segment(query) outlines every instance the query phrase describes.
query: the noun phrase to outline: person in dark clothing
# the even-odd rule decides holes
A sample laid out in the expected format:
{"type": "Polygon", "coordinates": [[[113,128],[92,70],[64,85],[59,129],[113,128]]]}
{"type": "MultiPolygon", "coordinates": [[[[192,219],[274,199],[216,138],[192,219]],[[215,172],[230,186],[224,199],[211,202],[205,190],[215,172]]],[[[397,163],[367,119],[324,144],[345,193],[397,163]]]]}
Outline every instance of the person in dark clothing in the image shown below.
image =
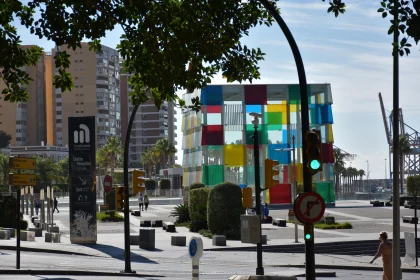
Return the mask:
{"type": "Polygon", "coordinates": [[[54,213],[56,209],[59,214],[59,211],[57,207],[58,205],[58,201],[56,197],[54,197],[54,204],[53,213],[54,213]]]}
{"type": "Polygon", "coordinates": [[[144,200],[145,210],[147,211],[149,203],[149,199],[146,193],[144,196],[144,200]]]}

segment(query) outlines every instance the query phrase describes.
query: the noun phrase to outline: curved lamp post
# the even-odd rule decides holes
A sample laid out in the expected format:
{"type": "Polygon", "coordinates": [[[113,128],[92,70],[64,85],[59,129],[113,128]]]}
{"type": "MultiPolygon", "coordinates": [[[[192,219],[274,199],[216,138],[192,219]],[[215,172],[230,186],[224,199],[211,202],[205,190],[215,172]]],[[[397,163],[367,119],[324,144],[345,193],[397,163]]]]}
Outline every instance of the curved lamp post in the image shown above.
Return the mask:
{"type": "MultiPolygon", "coordinates": [[[[309,121],[308,100],[307,83],[306,76],[302,59],[300,52],[292,34],[284,21],[273,5],[267,0],[259,0],[260,2],[273,17],[276,21],[284,34],[289,44],[294,57],[297,69],[299,81],[301,104],[301,109],[302,135],[305,135],[306,131],[309,131],[309,121]]],[[[312,241],[305,240],[305,250],[306,272],[306,279],[315,279],[315,267],[314,244],[313,238],[312,241]]],[[[302,153],[303,165],[303,171],[304,191],[308,192],[312,191],[312,177],[307,167],[308,159],[306,153],[302,153]]],[[[306,142],[304,137],[302,140],[302,147],[305,152],[307,143],[306,142]]]]}

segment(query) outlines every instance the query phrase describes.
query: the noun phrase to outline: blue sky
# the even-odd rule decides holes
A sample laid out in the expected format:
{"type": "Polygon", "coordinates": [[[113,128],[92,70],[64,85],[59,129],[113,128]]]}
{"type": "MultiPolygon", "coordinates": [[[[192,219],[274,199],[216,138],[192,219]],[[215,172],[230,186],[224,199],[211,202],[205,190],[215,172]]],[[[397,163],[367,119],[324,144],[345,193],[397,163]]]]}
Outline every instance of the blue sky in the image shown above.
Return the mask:
{"type": "MultiPolygon", "coordinates": [[[[308,83],[331,83],[333,98],[334,129],[335,145],[350,153],[357,154],[356,159],[350,165],[366,171],[367,159],[369,162],[370,178],[383,178],[385,174],[385,158],[388,158],[388,150],[378,97],[381,91],[388,116],[392,107],[392,36],[387,35],[389,19],[384,19],[376,12],[380,5],[380,1],[364,0],[346,0],[347,12],[337,18],[326,12],[328,5],[320,0],[291,0],[287,1],[278,1],[282,16],[292,32],[299,47],[304,61],[308,83]]],[[[250,31],[250,35],[242,40],[250,47],[259,47],[267,54],[264,62],[260,63],[262,79],[253,83],[297,83],[298,79],[295,64],[289,47],[277,24],[270,27],[258,27],[250,31]]],[[[420,46],[413,46],[410,56],[400,59],[400,106],[403,110],[405,122],[414,128],[420,130],[420,125],[417,121],[420,115],[419,107],[420,101],[418,97],[420,86],[419,72],[420,46]]],[[[20,28],[23,44],[37,44],[49,51],[54,44],[34,37],[26,30],[20,28]]],[[[108,33],[101,43],[110,47],[116,47],[122,30],[118,27],[113,31],[108,33]]],[[[178,113],[178,162],[182,161],[181,140],[181,115],[178,113]]],[[[217,84],[227,83],[219,74],[211,82],[217,84]]]]}

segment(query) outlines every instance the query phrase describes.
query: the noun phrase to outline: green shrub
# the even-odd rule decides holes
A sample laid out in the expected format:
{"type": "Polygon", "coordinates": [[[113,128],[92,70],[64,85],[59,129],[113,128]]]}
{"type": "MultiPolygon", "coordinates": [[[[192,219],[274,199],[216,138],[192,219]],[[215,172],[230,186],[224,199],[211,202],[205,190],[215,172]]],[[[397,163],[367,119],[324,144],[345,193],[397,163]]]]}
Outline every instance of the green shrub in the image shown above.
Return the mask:
{"type": "Polygon", "coordinates": [[[150,180],[146,180],[145,183],[146,190],[155,190],[156,188],[156,184],[155,180],[148,179],[150,180]]]}
{"type": "Polygon", "coordinates": [[[171,183],[169,179],[161,179],[160,184],[160,189],[163,190],[167,190],[171,189],[171,183]]]}
{"type": "Polygon", "coordinates": [[[189,209],[188,204],[179,204],[170,212],[170,216],[178,218],[176,219],[176,223],[185,223],[189,221],[190,219],[189,209]]]}
{"type": "Polygon", "coordinates": [[[96,215],[98,221],[103,222],[122,222],[124,219],[124,217],[114,211],[109,211],[108,213],[106,212],[97,212],[96,215]]]}
{"type": "Polygon", "coordinates": [[[207,217],[209,230],[214,234],[220,234],[224,235],[229,239],[236,239],[240,238],[240,216],[245,213],[242,204],[242,195],[241,188],[235,184],[226,182],[217,185],[212,188],[209,194],[207,217]]]}
{"type": "Polygon", "coordinates": [[[192,184],[189,186],[189,191],[196,189],[202,188],[206,187],[203,183],[197,182],[192,184]]]}
{"type": "Polygon", "coordinates": [[[206,229],[201,229],[199,232],[199,234],[205,237],[212,238],[213,238],[213,235],[211,231],[206,229]]]}
{"type": "Polygon", "coordinates": [[[320,229],[326,230],[329,229],[351,229],[353,228],[351,223],[347,222],[343,223],[337,223],[331,224],[319,223],[315,223],[314,226],[315,228],[320,229]]]}
{"type": "Polygon", "coordinates": [[[197,232],[202,229],[207,229],[207,203],[209,191],[209,188],[206,187],[204,188],[195,189],[189,192],[189,209],[191,224],[190,231],[197,232]]]}

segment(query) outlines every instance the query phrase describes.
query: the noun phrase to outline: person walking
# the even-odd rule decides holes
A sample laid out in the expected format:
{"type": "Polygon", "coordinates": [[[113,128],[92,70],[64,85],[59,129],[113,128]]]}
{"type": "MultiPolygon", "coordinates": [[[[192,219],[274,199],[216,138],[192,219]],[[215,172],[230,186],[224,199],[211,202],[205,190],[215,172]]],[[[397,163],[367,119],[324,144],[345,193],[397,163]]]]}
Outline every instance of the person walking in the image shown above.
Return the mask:
{"type": "Polygon", "coordinates": [[[138,198],[139,208],[140,211],[143,211],[144,207],[143,208],[144,202],[144,198],[142,193],[140,193],[138,198]]]}
{"type": "Polygon", "coordinates": [[[56,197],[54,197],[54,204],[53,213],[54,213],[56,209],[59,214],[59,211],[57,207],[58,205],[58,201],[56,197]]]}
{"type": "Polygon", "coordinates": [[[146,193],[144,196],[144,200],[145,210],[147,211],[149,203],[149,199],[146,193]]]}
{"type": "Polygon", "coordinates": [[[38,214],[40,206],[39,201],[39,200],[37,197],[35,200],[35,210],[37,216],[38,214]]]}
{"type": "Polygon", "coordinates": [[[379,240],[380,238],[381,242],[379,246],[378,251],[370,263],[371,264],[380,256],[382,256],[383,268],[383,275],[382,279],[385,280],[392,280],[392,243],[388,241],[388,235],[386,232],[382,231],[379,235],[379,240]]]}

